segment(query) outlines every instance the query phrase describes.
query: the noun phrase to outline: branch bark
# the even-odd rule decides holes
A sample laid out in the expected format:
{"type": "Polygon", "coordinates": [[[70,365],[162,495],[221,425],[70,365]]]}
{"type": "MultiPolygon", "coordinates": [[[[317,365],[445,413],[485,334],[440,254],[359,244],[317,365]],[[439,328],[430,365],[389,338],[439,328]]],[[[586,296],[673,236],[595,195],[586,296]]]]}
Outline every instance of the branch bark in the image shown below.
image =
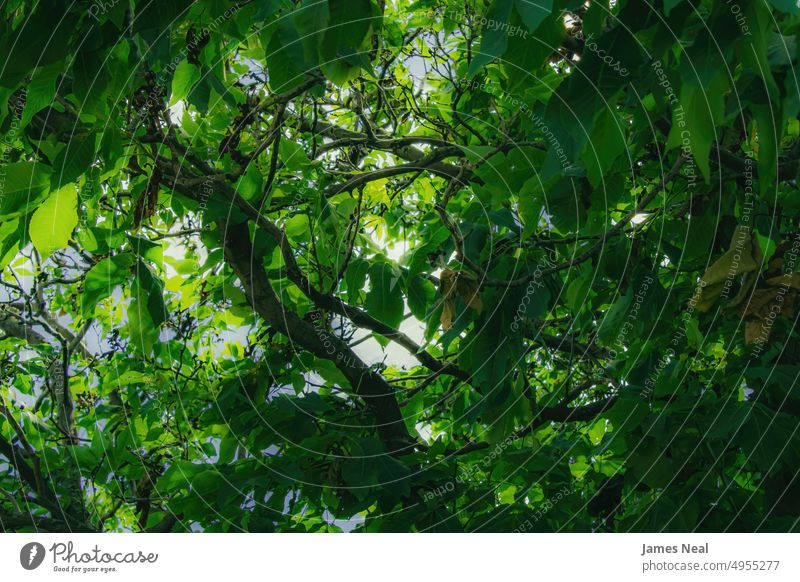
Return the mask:
{"type": "Polygon", "coordinates": [[[246,223],[234,225],[221,220],[217,222],[223,239],[225,258],[236,274],[245,290],[249,302],[256,312],[270,325],[274,327],[296,344],[320,358],[332,361],[350,383],[354,393],[360,397],[375,415],[377,431],[391,454],[407,452],[414,446],[414,441],[406,429],[401,412],[394,395],[394,391],[384,378],[371,369],[343,342],[323,329],[314,326],[283,305],[274,290],[250,243],[250,234],[246,223]]]}
{"type": "MultiPolygon", "coordinates": [[[[357,307],[352,306],[335,296],[323,293],[316,289],[308,278],[304,275],[297,262],[285,233],[278,228],[274,223],[260,213],[243,199],[226,182],[218,182],[221,192],[260,228],[276,241],[280,248],[286,265],[287,276],[307,297],[319,307],[347,318],[357,327],[368,329],[385,337],[406,349],[423,365],[432,371],[452,376],[466,382],[470,382],[470,375],[453,364],[441,361],[426,351],[416,342],[404,333],[376,319],[357,307]]],[[[175,178],[172,183],[175,188],[188,196],[196,198],[196,191],[189,186],[181,183],[175,178]]]]}

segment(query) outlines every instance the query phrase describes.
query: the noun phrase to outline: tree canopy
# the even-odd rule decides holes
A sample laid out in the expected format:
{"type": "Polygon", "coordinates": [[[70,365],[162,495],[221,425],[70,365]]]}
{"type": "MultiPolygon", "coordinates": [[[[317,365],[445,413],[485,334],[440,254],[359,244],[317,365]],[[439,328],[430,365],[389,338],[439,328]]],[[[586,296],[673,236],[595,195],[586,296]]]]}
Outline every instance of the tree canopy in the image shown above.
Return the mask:
{"type": "Polygon", "coordinates": [[[797,324],[800,291],[798,5],[792,0],[483,0],[5,1],[0,8],[0,525],[5,531],[501,531],[794,531],[800,518],[800,357],[797,324]]]}

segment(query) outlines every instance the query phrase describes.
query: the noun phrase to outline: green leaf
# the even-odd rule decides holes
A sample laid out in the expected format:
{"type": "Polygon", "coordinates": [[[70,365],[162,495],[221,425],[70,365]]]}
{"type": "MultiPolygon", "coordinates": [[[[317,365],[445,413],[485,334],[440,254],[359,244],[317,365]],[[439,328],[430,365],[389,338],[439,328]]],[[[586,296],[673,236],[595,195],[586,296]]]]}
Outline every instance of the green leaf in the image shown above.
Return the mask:
{"type": "Polygon", "coordinates": [[[777,159],[777,151],[781,136],[781,128],[777,127],[780,122],[775,117],[775,112],[768,106],[752,107],[756,117],[757,133],[758,167],[759,189],[761,195],[765,200],[774,199],[777,159]]]}
{"type": "Polygon", "coordinates": [[[344,481],[352,494],[359,498],[363,498],[369,494],[369,489],[378,486],[395,497],[407,495],[410,489],[408,480],[411,472],[407,466],[386,453],[380,442],[373,439],[360,439],[354,446],[356,455],[352,458],[345,458],[341,473],[344,481]]]}
{"type": "Polygon", "coordinates": [[[65,184],[72,182],[87,171],[95,159],[96,147],[96,138],[94,132],[70,141],[56,158],[53,164],[52,186],[58,188],[65,184]]]}
{"type": "MultiPolygon", "coordinates": [[[[496,58],[502,57],[506,51],[508,43],[508,34],[506,29],[509,24],[514,0],[493,0],[485,16],[486,23],[482,31],[480,43],[469,69],[469,74],[473,74],[496,58]]],[[[532,21],[536,20],[529,15],[532,21]]]]}
{"type": "Polygon", "coordinates": [[[582,158],[585,162],[587,177],[594,188],[602,187],[615,161],[625,153],[627,149],[625,141],[625,127],[613,111],[603,110],[597,117],[592,132],[592,136],[587,142],[582,158]]]}
{"type": "Polygon", "coordinates": [[[19,162],[6,165],[3,169],[5,181],[1,183],[2,195],[0,195],[0,219],[4,221],[30,212],[36,209],[38,205],[46,195],[50,181],[50,168],[39,163],[31,162],[19,162]]]}
{"type": "Polygon", "coordinates": [[[627,460],[632,485],[636,485],[638,480],[654,489],[664,487],[673,480],[676,474],[676,468],[664,450],[656,446],[652,439],[648,439],[648,441],[644,442],[631,453],[627,460]]]}
{"type": "Polygon", "coordinates": [[[128,239],[132,247],[134,253],[154,263],[159,269],[163,269],[163,263],[164,247],[161,243],[151,241],[140,236],[130,235],[128,239]]]}
{"type": "MultiPolygon", "coordinates": [[[[603,317],[600,329],[598,331],[598,336],[605,345],[612,345],[620,331],[633,299],[633,290],[629,288],[627,292],[624,296],[620,296],[603,317]]],[[[629,342],[636,338],[627,338],[629,342]]]]}
{"type": "Polygon", "coordinates": [[[136,265],[136,276],[135,283],[132,289],[132,294],[141,304],[146,306],[149,315],[156,329],[166,320],[167,314],[167,310],[163,299],[164,289],[163,283],[150,269],[144,262],[138,261],[136,265]]]}
{"type": "Polygon", "coordinates": [[[717,123],[721,122],[724,112],[724,97],[728,84],[725,75],[719,73],[709,85],[700,86],[694,83],[685,83],[680,92],[680,107],[673,110],[673,121],[667,144],[667,148],[688,147],[706,181],[710,179],[710,166],[709,161],[712,142],[714,141],[716,132],[715,128],[717,123]]]}
{"type": "Polygon", "coordinates": [[[583,269],[581,274],[571,281],[566,292],[566,304],[573,313],[578,313],[588,300],[588,294],[591,288],[591,285],[596,275],[592,269],[583,269]]]}
{"type": "Polygon", "coordinates": [[[24,235],[21,231],[19,219],[11,219],[13,220],[0,221],[0,271],[2,271],[14,257],[19,249],[21,240],[24,235]]]}
{"type": "Polygon", "coordinates": [[[279,150],[280,158],[289,170],[298,170],[307,168],[311,162],[305,152],[301,145],[289,139],[281,139],[279,146],[279,150]]]}
{"type": "Polygon", "coordinates": [[[218,464],[228,464],[232,462],[239,444],[239,442],[235,435],[229,434],[221,439],[219,447],[219,455],[218,464]]]}
{"type": "Polygon", "coordinates": [[[258,199],[262,192],[262,177],[258,169],[255,164],[249,164],[245,172],[237,182],[236,187],[237,192],[243,197],[249,201],[254,201],[258,199]]]}
{"type": "Polygon", "coordinates": [[[379,262],[372,265],[369,269],[369,276],[370,288],[366,296],[365,307],[368,313],[392,327],[398,327],[403,318],[404,305],[399,271],[390,264],[385,262],[379,262]]]}
{"type": "Polygon", "coordinates": [[[630,432],[637,428],[647,416],[649,412],[649,408],[647,402],[638,395],[626,392],[619,397],[611,408],[604,412],[603,416],[611,422],[615,431],[620,432],[630,432]]]}
{"type": "Polygon", "coordinates": [[[280,18],[277,23],[277,28],[270,38],[266,51],[266,61],[270,87],[274,92],[279,93],[288,91],[300,84],[303,80],[306,74],[312,72],[315,63],[306,62],[306,54],[299,33],[290,18],[280,18]]]}
{"type": "Polygon", "coordinates": [[[526,238],[535,232],[542,218],[544,192],[541,175],[535,175],[525,182],[518,195],[519,201],[518,203],[520,215],[524,224],[523,233],[523,237],[526,238]]]}
{"type": "Polygon", "coordinates": [[[347,285],[347,291],[348,301],[356,303],[360,301],[361,294],[366,282],[367,274],[369,267],[369,262],[361,259],[356,259],[351,261],[346,270],[345,277],[345,281],[347,285]]]}
{"type": "Polygon", "coordinates": [[[328,78],[336,85],[342,85],[357,76],[362,68],[369,68],[369,60],[365,57],[370,49],[369,34],[373,22],[378,23],[373,12],[373,3],[369,0],[351,0],[344,2],[329,0],[328,5],[330,16],[320,47],[319,56],[320,67],[328,78]]]}
{"type": "Polygon", "coordinates": [[[32,215],[30,223],[30,239],[44,260],[55,251],[66,247],[78,222],[77,205],[78,193],[75,184],[68,184],[62,188],[51,193],[32,215]]]}
{"type": "Polygon", "coordinates": [[[553,0],[515,0],[515,6],[523,21],[531,32],[535,32],[541,23],[552,13],[553,7],[553,0]]]}
{"type": "Polygon", "coordinates": [[[296,242],[307,242],[310,238],[310,227],[308,217],[304,214],[297,214],[286,220],[285,227],[287,237],[296,242]]]}
{"type": "Polygon", "coordinates": [[[62,68],[56,64],[51,66],[40,68],[32,77],[27,89],[25,96],[25,105],[20,123],[20,127],[26,127],[34,115],[52,103],[56,92],[56,80],[62,68]]]}
{"type": "MultiPolygon", "coordinates": [[[[753,230],[759,245],[763,258],[764,264],[767,264],[774,254],[777,247],[775,240],[766,234],[762,234],[760,227],[753,230]]],[[[772,233],[773,237],[776,233],[772,233]]]]}
{"type": "Polygon", "coordinates": [[[96,306],[100,301],[110,296],[114,288],[125,283],[131,275],[131,268],[135,261],[135,257],[130,253],[124,253],[103,259],[99,262],[87,273],[84,285],[81,304],[81,310],[84,320],[92,317],[96,306]]]}
{"type": "Polygon", "coordinates": [[[464,153],[470,163],[475,164],[479,162],[483,163],[490,159],[493,155],[497,153],[497,147],[489,145],[485,146],[479,145],[473,145],[471,146],[460,146],[460,148],[464,153]]]}
{"type": "Polygon", "coordinates": [[[776,9],[785,13],[792,14],[798,14],[800,11],[800,7],[796,0],[770,0],[770,2],[776,9]]]}
{"type": "Polygon", "coordinates": [[[292,15],[294,23],[299,33],[304,50],[304,57],[307,62],[316,62],[320,49],[320,45],[329,25],[330,13],[328,0],[303,0],[292,15]]]}
{"type": "MultiPolygon", "coordinates": [[[[494,402],[487,402],[488,405],[496,405],[499,410],[509,411],[512,407],[512,402],[506,402],[511,392],[505,389],[510,382],[509,369],[516,365],[523,349],[522,335],[512,325],[521,314],[535,316],[527,310],[533,310],[538,302],[534,297],[533,302],[524,301],[523,288],[493,296],[485,294],[481,298],[485,306],[471,330],[466,334],[462,342],[459,364],[472,375],[476,383],[480,384],[483,390],[494,394],[494,402]]],[[[467,320],[474,310],[468,308],[457,315],[458,320],[467,320]]],[[[513,415],[504,413],[505,422],[513,422],[513,415]]]]}
{"type": "Polygon", "coordinates": [[[664,11],[665,15],[669,16],[672,10],[679,4],[684,0],[664,0],[664,11]]]}
{"type": "Polygon", "coordinates": [[[705,339],[699,328],[698,320],[692,317],[685,321],[685,329],[687,337],[687,340],[692,347],[696,349],[699,349],[705,339]]]}
{"type": "Polygon", "coordinates": [[[16,27],[12,33],[10,20],[4,24],[2,34],[2,52],[5,56],[5,65],[0,73],[0,86],[14,88],[35,68],[58,63],[61,68],[68,51],[70,36],[76,23],[76,14],[57,10],[52,4],[41,3],[28,10],[24,18],[15,19],[16,27]]]}
{"type": "Polygon", "coordinates": [[[193,87],[201,77],[200,69],[195,65],[184,60],[177,65],[172,81],[172,92],[170,101],[170,105],[173,105],[187,97],[193,87]]]}
{"type": "Polygon", "coordinates": [[[424,321],[427,313],[428,307],[433,302],[436,292],[434,285],[427,278],[420,276],[416,276],[409,279],[407,297],[409,309],[418,320],[424,321]]]}

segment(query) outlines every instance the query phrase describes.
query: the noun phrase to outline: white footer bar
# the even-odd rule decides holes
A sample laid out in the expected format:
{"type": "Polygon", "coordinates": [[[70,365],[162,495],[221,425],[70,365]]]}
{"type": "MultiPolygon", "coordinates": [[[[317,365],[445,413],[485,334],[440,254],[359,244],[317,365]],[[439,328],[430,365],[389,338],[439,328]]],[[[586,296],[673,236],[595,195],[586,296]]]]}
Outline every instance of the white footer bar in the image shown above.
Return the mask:
{"type": "Polygon", "coordinates": [[[407,534],[355,535],[338,534],[0,534],[0,580],[103,580],[114,581],[173,580],[210,581],[251,579],[254,575],[263,580],[321,580],[333,582],[444,580],[466,581],[566,579],[571,580],[784,580],[800,581],[800,536],[780,534],[516,534],[407,534]]]}

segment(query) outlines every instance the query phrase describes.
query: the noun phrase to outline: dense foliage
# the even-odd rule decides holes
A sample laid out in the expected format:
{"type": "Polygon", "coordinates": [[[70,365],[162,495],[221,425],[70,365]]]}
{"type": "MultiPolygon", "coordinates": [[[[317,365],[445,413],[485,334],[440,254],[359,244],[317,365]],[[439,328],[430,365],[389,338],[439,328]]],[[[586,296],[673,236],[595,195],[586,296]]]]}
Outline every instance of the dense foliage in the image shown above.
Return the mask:
{"type": "Polygon", "coordinates": [[[800,491],[798,292],[800,288],[798,10],[795,0],[458,0],[56,1],[6,0],[0,9],[0,398],[0,525],[4,530],[79,531],[788,531],[799,529],[800,491]]]}

